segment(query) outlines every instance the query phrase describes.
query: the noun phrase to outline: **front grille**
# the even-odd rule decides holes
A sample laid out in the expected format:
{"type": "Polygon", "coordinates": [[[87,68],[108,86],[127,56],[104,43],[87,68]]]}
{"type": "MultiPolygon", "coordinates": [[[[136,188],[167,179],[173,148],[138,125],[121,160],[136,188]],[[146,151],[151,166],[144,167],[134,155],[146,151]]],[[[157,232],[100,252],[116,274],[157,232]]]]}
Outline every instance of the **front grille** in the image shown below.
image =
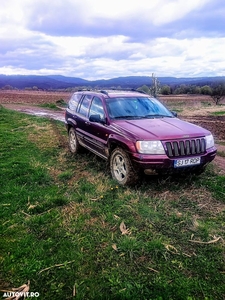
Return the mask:
{"type": "Polygon", "coordinates": [[[177,157],[184,156],[197,155],[203,153],[205,153],[206,149],[205,139],[203,138],[198,138],[196,139],[189,139],[174,141],[170,141],[164,142],[165,148],[166,148],[166,152],[169,157],[177,157]]]}

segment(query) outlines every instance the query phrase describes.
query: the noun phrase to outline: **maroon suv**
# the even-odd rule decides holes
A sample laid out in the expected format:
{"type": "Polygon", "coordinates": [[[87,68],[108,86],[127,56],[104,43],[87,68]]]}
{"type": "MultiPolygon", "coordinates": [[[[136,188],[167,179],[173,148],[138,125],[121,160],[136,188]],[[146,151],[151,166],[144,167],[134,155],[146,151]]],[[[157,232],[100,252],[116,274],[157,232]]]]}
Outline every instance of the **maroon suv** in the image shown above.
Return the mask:
{"type": "Polygon", "coordinates": [[[146,94],[136,91],[117,91],[78,91],[73,94],[68,104],[65,115],[65,121],[69,137],[69,147],[71,152],[75,154],[79,149],[81,145],[104,159],[109,160],[111,173],[113,178],[123,185],[136,183],[142,170],[146,174],[162,174],[182,172],[199,172],[203,171],[205,166],[214,159],[217,150],[214,145],[214,140],[212,134],[207,130],[193,124],[183,121],[176,117],[176,114],[170,111],[161,103],[156,99],[146,94]]]}

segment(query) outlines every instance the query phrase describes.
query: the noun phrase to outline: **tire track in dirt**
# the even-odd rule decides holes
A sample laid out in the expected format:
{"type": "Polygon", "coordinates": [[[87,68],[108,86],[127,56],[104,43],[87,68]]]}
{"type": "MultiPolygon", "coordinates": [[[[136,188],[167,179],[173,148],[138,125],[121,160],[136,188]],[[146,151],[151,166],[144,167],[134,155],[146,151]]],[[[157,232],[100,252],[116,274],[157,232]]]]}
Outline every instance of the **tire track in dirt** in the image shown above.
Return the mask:
{"type": "Polygon", "coordinates": [[[63,109],[58,110],[60,111],[49,110],[51,109],[46,109],[36,106],[32,105],[20,104],[15,104],[8,103],[4,104],[0,104],[7,109],[15,110],[21,112],[28,114],[37,116],[41,117],[45,117],[56,120],[63,121],[64,121],[64,116],[65,110],[63,109]]]}

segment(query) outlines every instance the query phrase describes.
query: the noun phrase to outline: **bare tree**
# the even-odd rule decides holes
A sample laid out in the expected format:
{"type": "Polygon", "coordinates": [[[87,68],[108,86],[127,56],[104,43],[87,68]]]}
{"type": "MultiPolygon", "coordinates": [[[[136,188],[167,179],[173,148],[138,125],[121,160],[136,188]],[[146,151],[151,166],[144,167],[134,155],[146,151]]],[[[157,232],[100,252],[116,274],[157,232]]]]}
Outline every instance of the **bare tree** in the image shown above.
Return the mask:
{"type": "Polygon", "coordinates": [[[212,92],[211,96],[216,105],[218,105],[220,101],[224,98],[225,98],[225,83],[221,83],[223,84],[220,84],[212,88],[212,92]]]}

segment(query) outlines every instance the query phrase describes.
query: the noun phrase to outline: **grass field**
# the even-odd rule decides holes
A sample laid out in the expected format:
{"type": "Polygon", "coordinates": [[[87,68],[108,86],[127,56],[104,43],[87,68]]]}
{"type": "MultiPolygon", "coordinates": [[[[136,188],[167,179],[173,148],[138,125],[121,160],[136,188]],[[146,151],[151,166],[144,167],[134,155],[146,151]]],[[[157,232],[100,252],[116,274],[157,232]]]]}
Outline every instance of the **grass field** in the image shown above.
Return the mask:
{"type": "Polygon", "coordinates": [[[141,299],[225,299],[225,176],[219,176],[210,165],[204,174],[198,177],[174,178],[145,177],[141,185],[134,188],[120,187],[111,178],[106,163],[87,151],[74,157],[68,152],[66,132],[63,123],[10,111],[0,107],[0,195],[1,239],[0,250],[1,290],[10,290],[30,281],[30,291],[40,293],[39,299],[141,299]]]}

